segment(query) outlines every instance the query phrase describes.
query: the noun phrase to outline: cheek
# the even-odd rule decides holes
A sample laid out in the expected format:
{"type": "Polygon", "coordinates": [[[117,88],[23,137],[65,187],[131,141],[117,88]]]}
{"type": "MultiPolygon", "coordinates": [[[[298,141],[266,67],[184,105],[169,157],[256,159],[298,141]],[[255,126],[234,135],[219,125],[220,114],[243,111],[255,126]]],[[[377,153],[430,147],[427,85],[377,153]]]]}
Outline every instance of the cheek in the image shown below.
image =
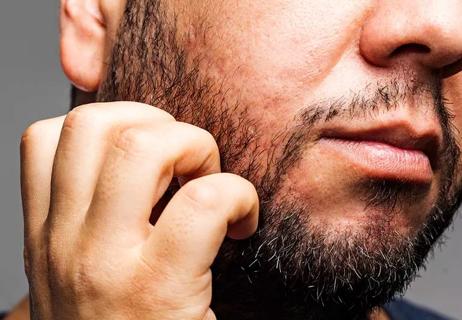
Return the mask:
{"type": "Polygon", "coordinates": [[[443,93],[444,97],[450,102],[446,105],[454,116],[453,120],[453,124],[457,130],[455,130],[457,140],[459,141],[459,146],[462,141],[462,87],[462,74],[458,74],[447,79],[443,84],[444,91],[443,93]]]}
{"type": "MultiPolygon", "coordinates": [[[[455,130],[453,130],[454,134],[459,146],[462,146],[462,74],[460,73],[445,80],[443,84],[443,93],[444,97],[448,100],[447,107],[453,115],[452,123],[455,130]]],[[[459,192],[459,188],[462,188],[462,162],[459,162],[455,179],[457,182],[454,187],[455,192],[459,192]]]]}
{"type": "Polygon", "coordinates": [[[203,16],[207,21],[208,30],[205,43],[199,48],[221,76],[242,76],[272,86],[297,85],[303,84],[309,88],[326,75],[358,37],[362,18],[367,11],[365,7],[350,4],[351,1],[341,1],[327,6],[324,1],[284,1],[266,0],[264,1],[241,1],[238,5],[216,8],[213,16],[203,16]]]}
{"type": "Polygon", "coordinates": [[[192,58],[200,56],[203,65],[199,68],[208,77],[220,82],[225,81],[225,88],[231,92],[230,97],[238,97],[241,104],[252,106],[252,110],[259,118],[263,117],[269,121],[293,116],[295,110],[326,77],[344,55],[354,47],[359,35],[361,21],[367,13],[368,6],[366,1],[312,1],[274,0],[256,1],[241,0],[237,5],[235,2],[221,1],[209,8],[196,8],[192,11],[197,22],[190,25],[183,43],[192,58]]]}

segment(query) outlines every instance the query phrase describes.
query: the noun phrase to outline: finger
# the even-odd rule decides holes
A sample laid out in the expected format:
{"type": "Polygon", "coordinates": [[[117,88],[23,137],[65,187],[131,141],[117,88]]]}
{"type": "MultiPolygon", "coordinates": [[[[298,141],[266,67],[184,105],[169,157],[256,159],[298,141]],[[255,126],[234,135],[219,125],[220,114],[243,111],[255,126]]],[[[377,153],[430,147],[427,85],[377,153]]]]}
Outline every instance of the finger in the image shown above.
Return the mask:
{"type": "Polygon", "coordinates": [[[148,124],[154,125],[160,121],[173,121],[172,117],[166,113],[154,107],[142,104],[129,102],[120,102],[116,103],[92,104],[79,107],[70,112],[64,121],[60,139],[56,153],[52,176],[52,194],[50,216],[52,228],[60,228],[65,233],[75,229],[78,224],[84,221],[86,213],[91,201],[108,146],[112,142],[112,137],[117,131],[127,127],[148,124]]]}
{"type": "Polygon", "coordinates": [[[61,117],[39,121],[30,126],[24,133],[21,140],[21,190],[23,205],[25,234],[26,242],[35,242],[38,238],[38,234],[47,217],[50,203],[50,188],[53,163],[64,118],[63,116],[61,117]]]}
{"type": "Polygon", "coordinates": [[[257,193],[253,185],[248,181],[238,176],[231,174],[222,173],[203,177],[191,181],[178,191],[169,203],[160,217],[143,249],[143,258],[149,266],[156,269],[161,266],[179,278],[183,276],[190,277],[197,277],[202,276],[208,272],[226,235],[237,240],[248,237],[254,233],[257,227],[259,206],[257,193]]]}
{"type": "Polygon", "coordinates": [[[132,128],[121,132],[121,136],[111,147],[100,175],[93,199],[86,222],[87,225],[106,237],[112,236],[115,241],[120,242],[120,232],[125,232],[124,241],[127,245],[127,238],[144,241],[151,229],[149,219],[152,209],[162,196],[166,190],[174,176],[186,176],[197,177],[209,174],[220,172],[220,160],[218,148],[212,136],[204,130],[185,123],[174,122],[161,125],[155,128],[132,128]]]}

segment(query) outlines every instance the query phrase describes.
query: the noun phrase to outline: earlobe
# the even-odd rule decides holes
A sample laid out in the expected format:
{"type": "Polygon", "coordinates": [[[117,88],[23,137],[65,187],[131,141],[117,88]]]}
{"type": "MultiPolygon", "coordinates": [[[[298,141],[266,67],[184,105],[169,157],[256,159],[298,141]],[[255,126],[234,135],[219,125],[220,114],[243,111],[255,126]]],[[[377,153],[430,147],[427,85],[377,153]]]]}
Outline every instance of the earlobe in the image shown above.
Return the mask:
{"type": "Polygon", "coordinates": [[[60,42],[61,62],[64,72],[69,79],[75,86],[84,91],[93,92],[97,91],[102,79],[105,68],[106,38],[106,28],[103,16],[99,9],[99,0],[62,0],[60,13],[61,29],[60,42]]]}

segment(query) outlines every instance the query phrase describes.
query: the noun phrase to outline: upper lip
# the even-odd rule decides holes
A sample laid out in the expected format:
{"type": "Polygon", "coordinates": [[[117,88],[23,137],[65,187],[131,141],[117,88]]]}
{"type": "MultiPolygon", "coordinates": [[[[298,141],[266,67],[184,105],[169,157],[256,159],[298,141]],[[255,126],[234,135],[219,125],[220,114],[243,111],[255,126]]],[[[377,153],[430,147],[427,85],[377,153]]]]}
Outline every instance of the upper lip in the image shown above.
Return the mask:
{"type": "Polygon", "coordinates": [[[434,171],[438,167],[439,157],[442,140],[439,126],[428,126],[422,129],[418,129],[409,122],[405,121],[399,121],[394,123],[384,124],[375,127],[359,129],[339,128],[331,128],[323,130],[320,138],[360,141],[377,142],[387,144],[402,149],[420,151],[427,156],[434,171]]]}

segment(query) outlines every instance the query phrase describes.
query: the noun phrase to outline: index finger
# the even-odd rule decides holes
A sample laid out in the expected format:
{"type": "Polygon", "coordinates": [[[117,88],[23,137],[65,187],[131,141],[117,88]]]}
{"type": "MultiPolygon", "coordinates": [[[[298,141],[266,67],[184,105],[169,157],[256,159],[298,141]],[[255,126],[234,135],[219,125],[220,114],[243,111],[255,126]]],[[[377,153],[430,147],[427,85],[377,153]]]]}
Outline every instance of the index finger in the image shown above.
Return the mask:
{"type": "Polygon", "coordinates": [[[144,248],[143,257],[151,266],[162,265],[164,269],[169,269],[177,275],[184,275],[187,271],[187,276],[196,277],[207,273],[217,254],[226,235],[236,239],[242,239],[251,236],[257,229],[259,205],[257,192],[250,182],[236,175],[223,173],[219,173],[202,177],[191,181],[178,191],[169,203],[160,217],[151,234],[144,248]]]}
{"type": "Polygon", "coordinates": [[[26,240],[30,238],[33,243],[37,239],[37,235],[47,217],[50,203],[50,196],[51,174],[56,151],[64,118],[62,115],[61,117],[38,121],[28,127],[22,136],[21,143],[21,191],[23,203],[25,235],[26,240]]]}

